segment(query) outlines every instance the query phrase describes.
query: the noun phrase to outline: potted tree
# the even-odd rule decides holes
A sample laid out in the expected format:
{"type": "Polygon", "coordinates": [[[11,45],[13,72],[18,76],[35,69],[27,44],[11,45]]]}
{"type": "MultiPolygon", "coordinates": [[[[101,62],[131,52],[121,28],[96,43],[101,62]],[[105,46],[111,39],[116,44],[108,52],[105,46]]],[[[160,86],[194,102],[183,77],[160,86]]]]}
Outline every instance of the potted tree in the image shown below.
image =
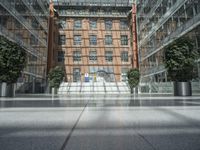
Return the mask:
{"type": "Polygon", "coordinates": [[[140,78],[140,74],[139,69],[135,68],[131,69],[127,72],[128,83],[131,91],[131,95],[133,93],[133,89],[136,90],[134,89],[138,86],[140,78]]]}
{"type": "Polygon", "coordinates": [[[194,50],[194,45],[193,47],[192,41],[186,38],[180,38],[176,40],[175,41],[165,48],[165,60],[164,58],[165,67],[166,67],[169,79],[174,82],[174,96],[191,96],[192,94],[191,82],[190,81],[196,76],[195,69],[196,64],[195,60],[197,59],[199,55],[198,51],[194,50]]]}
{"type": "Polygon", "coordinates": [[[57,67],[52,68],[49,73],[48,76],[48,82],[51,89],[51,91],[53,94],[57,94],[57,91],[60,85],[60,84],[63,80],[65,74],[64,69],[64,68],[60,66],[55,66],[57,67]]]}
{"type": "Polygon", "coordinates": [[[0,96],[14,96],[15,94],[15,84],[22,71],[26,64],[26,54],[25,50],[16,43],[13,42],[9,40],[2,36],[0,36],[0,84],[1,88],[0,96]]]}

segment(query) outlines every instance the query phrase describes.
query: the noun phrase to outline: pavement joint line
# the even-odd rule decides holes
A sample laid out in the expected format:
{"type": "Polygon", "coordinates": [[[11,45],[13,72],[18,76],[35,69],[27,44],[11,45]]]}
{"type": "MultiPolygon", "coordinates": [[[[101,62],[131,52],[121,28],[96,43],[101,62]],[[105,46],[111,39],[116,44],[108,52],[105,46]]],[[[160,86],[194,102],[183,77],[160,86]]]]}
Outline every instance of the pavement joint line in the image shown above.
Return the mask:
{"type": "MultiPolygon", "coordinates": [[[[152,143],[148,140],[146,139],[148,138],[144,138],[146,137],[137,131],[134,132],[147,143],[153,150],[157,150],[152,143]]],[[[134,130],[134,127],[133,128],[134,130]]]]}
{"type": "MultiPolygon", "coordinates": [[[[157,150],[151,142],[146,138],[145,137],[145,136],[140,133],[136,130],[135,133],[147,143],[153,150],[157,150]]],[[[133,129],[135,128],[133,127],[132,127],[133,129]]]]}
{"type": "Polygon", "coordinates": [[[73,132],[78,124],[83,114],[83,113],[85,110],[89,102],[89,100],[86,105],[84,107],[76,121],[74,125],[70,131],[63,144],[60,149],[60,150],[64,150],[66,147],[73,133],[73,132]]]}
{"type": "Polygon", "coordinates": [[[153,150],[157,150],[151,142],[148,142],[150,141],[146,139],[145,136],[144,136],[138,132],[137,133],[139,136],[140,137],[149,145],[150,145],[150,146],[153,150]]]}

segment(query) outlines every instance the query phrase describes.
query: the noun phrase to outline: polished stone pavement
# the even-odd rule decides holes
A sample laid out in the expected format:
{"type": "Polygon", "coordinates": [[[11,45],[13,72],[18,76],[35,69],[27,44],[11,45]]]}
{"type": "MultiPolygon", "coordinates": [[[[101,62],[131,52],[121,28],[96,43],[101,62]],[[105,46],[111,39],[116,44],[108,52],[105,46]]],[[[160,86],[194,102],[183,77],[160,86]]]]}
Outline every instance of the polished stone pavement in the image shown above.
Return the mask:
{"type": "Polygon", "coordinates": [[[40,95],[19,95],[15,98],[0,98],[0,150],[200,150],[200,96],[186,97],[175,97],[168,95],[141,95],[136,97],[129,95],[68,95],[64,96],[40,95]]]}

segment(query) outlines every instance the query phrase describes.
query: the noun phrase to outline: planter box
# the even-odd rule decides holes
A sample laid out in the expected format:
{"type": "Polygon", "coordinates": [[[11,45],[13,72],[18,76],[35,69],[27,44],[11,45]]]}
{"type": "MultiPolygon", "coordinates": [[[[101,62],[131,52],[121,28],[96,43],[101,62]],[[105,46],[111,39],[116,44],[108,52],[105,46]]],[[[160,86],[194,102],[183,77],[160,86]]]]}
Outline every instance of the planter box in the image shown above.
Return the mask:
{"type": "Polygon", "coordinates": [[[15,95],[15,84],[11,83],[13,84],[8,84],[4,82],[0,84],[1,88],[0,89],[1,90],[0,93],[0,97],[14,97],[15,95]]]}
{"type": "Polygon", "coordinates": [[[192,91],[191,82],[176,82],[172,83],[174,84],[174,96],[192,96],[192,91]]]}

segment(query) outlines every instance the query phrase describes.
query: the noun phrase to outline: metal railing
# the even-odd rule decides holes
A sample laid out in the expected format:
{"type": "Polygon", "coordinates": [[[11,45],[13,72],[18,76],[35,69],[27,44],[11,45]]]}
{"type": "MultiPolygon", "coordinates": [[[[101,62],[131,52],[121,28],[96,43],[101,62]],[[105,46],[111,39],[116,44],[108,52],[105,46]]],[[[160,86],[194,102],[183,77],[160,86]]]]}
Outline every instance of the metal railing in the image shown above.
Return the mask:
{"type": "Polygon", "coordinates": [[[112,17],[126,18],[128,14],[128,13],[121,14],[119,13],[112,13],[108,14],[104,13],[98,13],[94,14],[87,12],[78,13],[70,12],[63,12],[65,13],[61,12],[58,14],[61,16],[76,17],[83,17],[87,16],[88,17],[109,17],[114,18],[112,17]]]}
{"type": "Polygon", "coordinates": [[[140,83],[140,87],[139,85],[140,91],[142,93],[163,93],[161,94],[167,93],[171,93],[172,95],[173,91],[173,82],[150,82],[148,83],[140,83]]]}
{"type": "Polygon", "coordinates": [[[155,26],[151,28],[151,29],[148,33],[139,43],[139,45],[143,45],[141,44],[143,43],[148,39],[162,26],[172,15],[173,14],[178,10],[176,9],[178,9],[183,5],[184,5],[187,0],[178,0],[173,7],[170,8],[160,19],[156,24],[155,26]]]}
{"type": "Polygon", "coordinates": [[[15,42],[22,46],[27,52],[37,57],[37,58],[41,58],[42,60],[43,55],[41,54],[37,51],[35,51],[35,49],[29,45],[27,43],[23,42],[23,40],[18,37],[12,32],[10,32],[4,27],[0,24],[0,33],[7,38],[11,39],[10,40],[15,42]]]}
{"type": "Polygon", "coordinates": [[[29,12],[33,13],[33,15],[38,22],[47,33],[47,26],[44,25],[43,20],[39,17],[35,16],[37,15],[37,13],[34,8],[30,5],[29,5],[27,0],[23,0],[21,1],[25,4],[23,5],[27,5],[25,6],[31,11],[29,12]]]}
{"type": "Polygon", "coordinates": [[[96,0],[96,2],[91,0],[92,1],[82,1],[82,2],[74,0],[73,1],[71,0],[72,1],[58,2],[56,1],[55,0],[54,5],[67,6],[80,6],[78,7],[83,6],[106,6],[104,7],[108,6],[123,7],[132,6],[132,3],[128,0],[121,0],[121,2],[115,0],[115,2],[111,2],[107,1],[102,2],[101,0],[97,2],[96,0]]]}
{"type": "Polygon", "coordinates": [[[184,24],[179,27],[173,32],[171,34],[161,41],[160,42],[161,47],[157,46],[149,50],[146,54],[142,59],[142,61],[146,59],[160,50],[166,45],[170,44],[175,38],[179,38],[180,37],[191,30],[196,26],[200,24],[200,12],[198,15],[194,16],[195,17],[189,20],[184,24]]]}
{"type": "Polygon", "coordinates": [[[41,0],[37,0],[38,3],[40,7],[43,11],[46,17],[50,16],[49,15],[49,13],[48,8],[47,10],[41,0]]]}
{"type": "Polygon", "coordinates": [[[160,66],[156,66],[145,70],[143,77],[144,75],[144,77],[149,76],[160,73],[160,72],[164,72],[166,70],[164,65],[158,65],[160,66]]]}
{"type": "MultiPolygon", "coordinates": [[[[146,26],[146,24],[150,18],[154,15],[154,12],[162,2],[163,1],[157,1],[155,5],[153,7],[148,14],[145,14],[145,20],[141,23],[140,27],[143,27],[145,24],[146,26]]],[[[144,28],[139,29],[141,30],[144,28]]],[[[140,15],[142,14],[137,14],[140,15]]]]}

